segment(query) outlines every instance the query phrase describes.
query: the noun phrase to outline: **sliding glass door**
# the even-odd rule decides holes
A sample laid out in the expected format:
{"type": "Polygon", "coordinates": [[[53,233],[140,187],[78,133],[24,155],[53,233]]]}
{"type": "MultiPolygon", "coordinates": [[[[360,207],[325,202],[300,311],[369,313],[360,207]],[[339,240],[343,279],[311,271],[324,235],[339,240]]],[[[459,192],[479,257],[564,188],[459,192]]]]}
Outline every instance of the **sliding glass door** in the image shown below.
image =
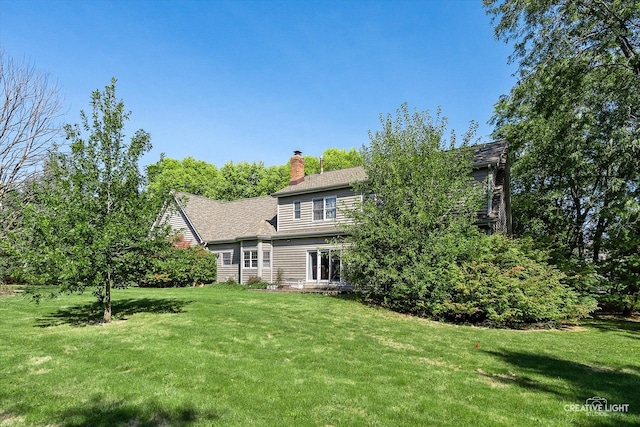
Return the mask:
{"type": "Polygon", "coordinates": [[[314,282],[340,282],[341,278],[341,263],[339,251],[329,250],[314,250],[308,252],[308,263],[307,281],[314,282]]]}

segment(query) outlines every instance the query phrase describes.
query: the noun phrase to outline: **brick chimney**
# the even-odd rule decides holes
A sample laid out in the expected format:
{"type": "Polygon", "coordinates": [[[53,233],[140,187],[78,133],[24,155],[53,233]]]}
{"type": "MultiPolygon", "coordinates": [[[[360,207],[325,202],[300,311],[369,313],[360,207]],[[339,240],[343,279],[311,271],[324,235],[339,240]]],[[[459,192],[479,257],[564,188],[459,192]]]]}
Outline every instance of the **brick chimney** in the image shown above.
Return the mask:
{"type": "Polygon", "coordinates": [[[304,181],[304,159],[301,152],[296,150],[293,157],[291,157],[290,162],[291,167],[290,178],[290,185],[295,185],[300,183],[304,181]]]}

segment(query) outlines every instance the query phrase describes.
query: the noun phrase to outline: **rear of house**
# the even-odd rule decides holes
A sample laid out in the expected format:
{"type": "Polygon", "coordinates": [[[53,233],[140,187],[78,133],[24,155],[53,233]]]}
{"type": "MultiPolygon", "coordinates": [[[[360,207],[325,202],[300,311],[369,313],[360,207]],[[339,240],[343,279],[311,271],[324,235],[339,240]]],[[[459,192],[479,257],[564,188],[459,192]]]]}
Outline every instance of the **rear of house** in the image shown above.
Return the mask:
{"type": "MultiPolygon", "coordinates": [[[[357,167],[304,176],[304,158],[296,151],[291,159],[290,185],[272,195],[229,202],[222,202],[183,193],[175,194],[175,209],[166,213],[165,220],[194,245],[201,245],[218,255],[217,278],[219,282],[230,280],[245,284],[254,277],[263,281],[299,287],[344,286],[340,249],[334,243],[342,234],[338,225],[348,220],[345,211],[354,208],[363,198],[352,189],[352,183],[367,179],[363,167],[357,167]]],[[[508,179],[507,141],[497,141],[479,146],[474,157],[474,178],[479,182],[489,182],[487,202],[478,216],[478,225],[488,232],[500,231],[510,233],[511,224],[508,179]]]]}

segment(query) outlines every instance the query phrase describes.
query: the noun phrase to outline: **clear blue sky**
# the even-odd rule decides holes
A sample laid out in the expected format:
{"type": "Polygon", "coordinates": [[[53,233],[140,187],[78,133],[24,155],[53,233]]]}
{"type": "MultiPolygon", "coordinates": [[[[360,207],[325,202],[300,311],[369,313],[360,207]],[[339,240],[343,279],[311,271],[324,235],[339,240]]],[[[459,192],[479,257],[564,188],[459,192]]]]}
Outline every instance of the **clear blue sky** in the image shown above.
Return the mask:
{"type": "Polygon", "coordinates": [[[480,124],[477,136],[486,141],[493,129],[488,123],[499,95],[507,93],[515,82],[514,67],[506,64],[511,47],[494,39],[490,20],[479,0],[351,1],[247,1],[139,1],[58,1],[0,0],[0,46],[8,56],[30,63],[57,81],[65,100],[65,122],[77,123],[80,109],[88,110],[91,91],[105,86],[113,75],[118,79],[117,94],[133,114],[127,126],[128,136],[141,127],[152,135],[153,151],[144,158],[143,164],[156,162],[162,153],[180,160],[188,155],[220,166],[228,161],[264,161],[266,165],[284,164],[296,149],[317,157],[327,148],[359,148],[368,141],[368,131],[380,129],[379,114],[393,113],[405,101],[411,109],[435,111],[439,105],[458,135],[466,131],[472,119],[480,124]]]}

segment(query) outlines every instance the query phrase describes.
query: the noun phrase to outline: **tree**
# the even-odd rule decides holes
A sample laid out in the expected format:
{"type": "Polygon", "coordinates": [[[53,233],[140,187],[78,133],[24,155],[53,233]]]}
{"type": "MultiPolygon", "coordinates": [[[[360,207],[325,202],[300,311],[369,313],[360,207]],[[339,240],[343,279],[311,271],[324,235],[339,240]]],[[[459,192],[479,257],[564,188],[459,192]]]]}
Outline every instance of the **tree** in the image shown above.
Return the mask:
{"type": "MultiPolygon", "coordinates": [[[[166,193],[172,190],[185,192],[214,199],[227,201],[250,197],[256,197],[269,195],[287,186],[290,180],[290,164],[266,167],[262,162],[228,162],[218,169],[212,164],[189,157],[182,160],[169,159],[163,156],[158,162],[147,167],[147,171],[149,182],[149,188],[156,193],[166,193]]],[[[329,148],[323,153],[324,163],[324,171],[329,171],[362,165],[362,159],[358,151],[354,149],[347,150],[343,149],[329,148]]],[[[305,175],[321,172],[319,158],[312,156],[305,156],[305,175]]]]}
{"type": "MultiPolygon", "coordinates": [[[[61,129],[57,122],[60,114],[61,104],[58,88],[51,82],[46,74],[39,73],[32,67],[19,64],[10,58],[6,58],[0,49],[0,209],[5,195],[33,174],[44,159],[54,139],[59,133],[61,129]]],[[[0,236],[6,233],[9,222],[3,222],[4,227],[0,228],[0,236]]]]}
{"type": "Polygon", "coordinates": [[[163,155],[157,163],[149,165],[146,170],[149,183],[149,189],[159,194],[167,193],[171,190],[185,192],[197,195],[214,198],[217,197],[221,180],[220,174],[215,165],[189,157],[179,160],[168,158],[163,155]]]}
{"type": "Polygon", "coordinates": [[[401,311],[426,315],[434,313],[428,305],[447,292],[448,285],[459,273],[459,262],[471,253],[480,232],[474,224],[481,201],[482,188],[472,184],[471,171],[472,152],[467,146],[473,135],[473,128],[464,135],[461,146],[456,149],[455,133],[447,143],[444,135],[447,121],[438,114],[434,120],[428,113],[411,112],[404,103],[394,118],[390,115],[381,118],[382,130],[370,134],[370,145],[362,149],[367,180],[355,185],[355,190],[366,196],[360,208],[348,211],[353,221],[345,226],[346,238],[343,265],[347,266],[347,275],[356,288],[365,293],[369,301],[385,304],[401,311]]]}
{"type": "MultiPolygon", "coordinates": [[[[512,0],[483,0],[496,22],[495,32],[499,39],[516,42],[511,60],[519,63],[519,81],[508,96],[502,97],[496,106],[495,121],[498,135],[509,139],[513,156],[513,205],[515,232],[532,236],[551,245],[559,263],[600,265],[614,229],[625,221],[640,202],[640,134],[638,126],[640,115],[640,8],[637,1],[533,0],[524,2],[512,0]]],[[[631,246],[630,251],[637,253],[640,248],[631,246]]]]}
{"type": "MultiPolygon", "coordinates": [[[[323,158],[323,169],[325,172],[330,171],[344,169],[357,166],[361,166],[363,163],[363,159],[359,151],[352,147],[350,150],[334,148],[328,148],[323,153],[321,157],[323,158]]],[[[320,161],[318,157],[306,155],[308,156],[304,156],[305,162],[305,175],[315,174],[320,172],[320,161]]]]}
{"type": "Polygon", "coordinates": [[[371,144],[362,149],[367,180],[356,185],[355,190],[365,195],[363,202],[355,209],[346,212],[353,221],[345,226],[342,261],[350,281],[362,295],[365,301],[398,311],[431,318],[505,326],[520,326],[535,323],[559,322],[585,316],[595,308],[593,299],[581,297],[561,282],[564,274],[546,263],[547,255],[531,247],[528,241],[514,241],[500,234],[489,236],[482,234],[477,226],[477,212],[486,196],[485,189],[471,178],[473,150],[469,146],[475,127],[465,133],[459,146],[453,132],[448,143],[444,136],[447,121],[438,114],[434,120],[428,113],[410,112],[405,103],[394,117],[381,118],[383,130],[370,134],[371,144]]]}
{"type": "Polygon", "coordinates": [[[138,161],[151,147],[149,134],[139,129],[131,138],[129,143],[125,142],[124,125],[131,113],[125,111],[123,102],[116,98],[114,80],[102,92],[95,90],[91,97],[92,113],[90,117],[81,111],[81,125],[65,125],[67,138],[70,142],[70,152],[53,152],[47,163],[50,179],[35,186],[37,202],[25,207],[25,225],[36,238],[31,240],[35,245],[26,244],[19,234],[13,237],[14,246],[24,259],[24,273],[29,281],[60,285],[62,289],[69,291],[81,291],[89,287],[93,289],[104,310],[104,322],[111,321],[111,288],[134,284],[139,273],[136,267],[154,247],[170,245],[167,239],[157,238],[164,230],[151,228],[162,202],[142,191],[144,180],[138,169],[138,161]]]}

